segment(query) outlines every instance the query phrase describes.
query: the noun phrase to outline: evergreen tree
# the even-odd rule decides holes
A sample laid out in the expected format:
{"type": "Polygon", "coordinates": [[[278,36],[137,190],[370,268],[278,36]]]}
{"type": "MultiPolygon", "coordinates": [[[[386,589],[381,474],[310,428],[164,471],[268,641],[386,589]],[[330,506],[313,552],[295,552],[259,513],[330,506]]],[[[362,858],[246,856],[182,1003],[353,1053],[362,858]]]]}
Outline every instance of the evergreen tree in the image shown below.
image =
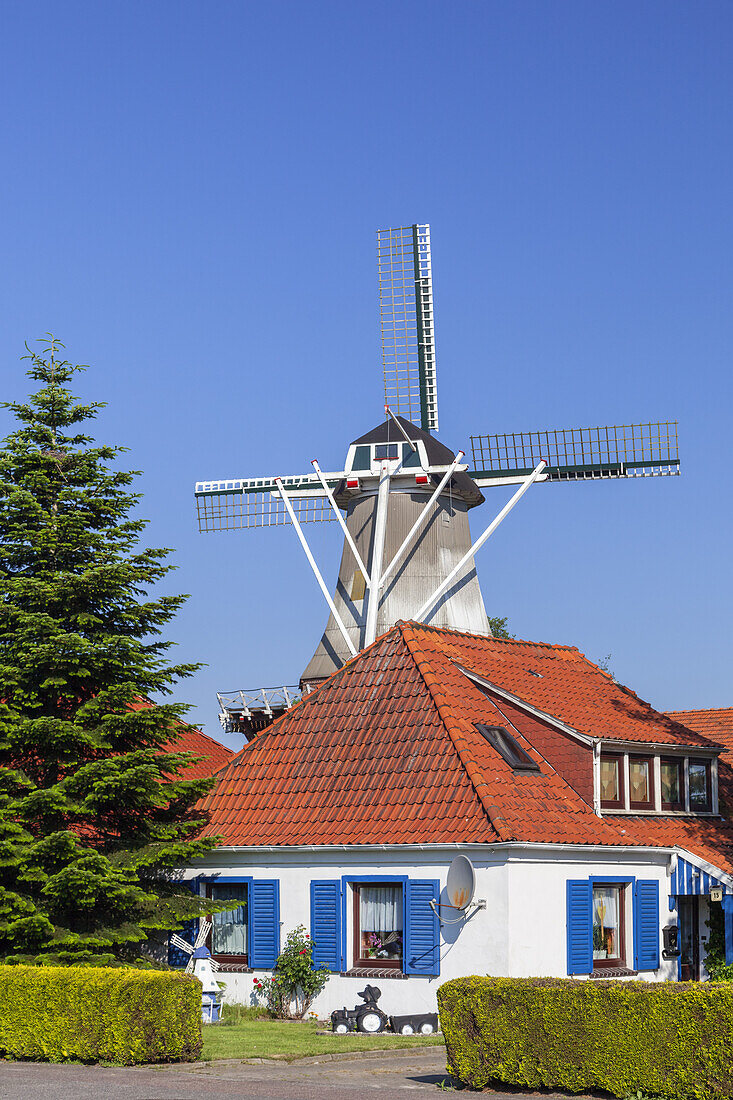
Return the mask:
{"type": "Polygon", "coordinates": [[[159,636],[186,597],[146,598],[147,591],[173,567],[166,563],[170,550],[139,548],[145,521],[134,515],[139,496],[129,489],[138,473],[117,471],[113,465],[125,448],[98,445],[80,428],[104,406],[79,404],[66,386],[79,368],[57,358],[58,343],[50,337],[40,354],[29,351],[30,377],[41,385],[25,404],[6,404],[20,424],[0,447],[0,957],[8,959],[108,964],[138,960],[151,933],[176,927],[200,911],[200,901],[176,882],[175,870],[214,846],[214,841],[195,839],[205,821],[194,805],[212,785],[211,779],[187,780],[184,772],[197,757],[164,749],[180,732],[185,706],[147,704],[151,694],[170,694],[173,683],[199,666],[167,662],[168,643],[159,636]]]}

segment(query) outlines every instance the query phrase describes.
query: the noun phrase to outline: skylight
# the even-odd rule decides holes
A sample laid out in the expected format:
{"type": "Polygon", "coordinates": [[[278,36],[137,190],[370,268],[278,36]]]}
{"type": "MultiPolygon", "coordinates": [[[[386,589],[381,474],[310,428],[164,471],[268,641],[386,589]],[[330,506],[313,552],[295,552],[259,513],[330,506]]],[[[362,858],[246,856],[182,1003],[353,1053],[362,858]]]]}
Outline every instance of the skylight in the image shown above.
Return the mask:
{"type": "Polygon", "coordinates": [[[481,723],[476,723],[475,728],[501,756],[514,771],[527,771],[540,772],[539,766],[521,746],[518,742],[504,727],[488,725],[481,723]]]}

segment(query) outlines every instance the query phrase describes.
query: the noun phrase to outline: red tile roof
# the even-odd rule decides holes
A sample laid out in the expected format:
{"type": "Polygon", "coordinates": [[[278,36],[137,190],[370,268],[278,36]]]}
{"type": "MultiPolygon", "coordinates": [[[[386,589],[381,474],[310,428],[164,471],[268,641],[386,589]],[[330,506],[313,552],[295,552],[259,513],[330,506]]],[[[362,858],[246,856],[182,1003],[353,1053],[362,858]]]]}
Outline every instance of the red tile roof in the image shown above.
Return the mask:
{"type": "Polygon", "coordinates": [[[667,712],[668,717],[677,722],[714,742],[724,745],[726,749],[725,755],[729,755],[733,764],[733,707],[729,708],[694,710],[667,712]]]}
{"type": "Polygon", "coordinates": [[[591,750],[573,741],[573,753],[565,751],[571,740],[521,705],[475,683],[458,666],[464,667],[590,736],[623,737],[630,741],[709,745],[707,741],[651,708],[590,663],[576,649],[488,638],[401,622],[253,740],[220,771],[217,789],[202,801],[211,816],[207,833],[223,835],[225,843],[245,846],[284,845],[519,842],[669,846],[690,841],[718,867],[733,847],[728,828],[717,820],[599,817],[593,813],[592,788],[581,774],[584,752],[589,776],[592,768],[591,750]],[[515,772],[476,729],[476,723],[505,726],[537,764],[538,772],[515,772]]]}
{"type": "MultiPolygon", "coordinates": [[[[439,646],[446,656],[540,710],[561,720],[575,730],[592,737],[646,743],[710,746],[707,737],[693,732],[651,706],[590,661],[575,647],[490,638],[447,630],[431,631],[431,647],[439,646]]],[[[416,634],[425,638],[428,629],[417,624],[409,624],[416,634]]]]}
{"type": "MultiPolygon", "coordinates": [[[[181,778],[186,779],[207,778],[226,765],[234,755],[234,751],[194,727],[177,722],[178,734],[163,745],[163,752],[189,752],[203,759],[186,769],[181,778]]],[[[153,705],[149,699],[139,698],[130,707],[134,710],[147,709],[153,705]]]]}
{"type": "Polygon", "coordinates": [[[234,751],[215,740],[201,731],[192,727],[181,726],[180,736],[169,741],[164,747],[164,751],[172,752],[181,751],[193,753],[202,758],[199,762],[186,769],[181,778],[188,779],[204,778],[210,776],[226,765],[234,755],[234,751]]]}

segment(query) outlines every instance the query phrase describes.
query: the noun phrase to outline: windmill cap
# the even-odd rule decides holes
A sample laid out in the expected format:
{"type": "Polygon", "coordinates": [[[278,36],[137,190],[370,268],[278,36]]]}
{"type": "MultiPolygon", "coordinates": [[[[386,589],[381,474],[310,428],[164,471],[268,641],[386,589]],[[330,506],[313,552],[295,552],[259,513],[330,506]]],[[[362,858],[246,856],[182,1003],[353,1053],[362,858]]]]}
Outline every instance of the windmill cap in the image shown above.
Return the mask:
{"type": "Polygon", "coordinates": [[[204,945],[195,950],[193,953],[193,959],[210,958],[210,952],[208,948],[204,945]]]}
{"type": "MultiPolygon", "coordinates": [[[[424,443],[429,464],[433,466],[448,466],[454,461],[455,455],[442,443],[433,436],[402,416],[396,416],[411,441],[424,443]]],[[[484,495],[467,472],[456,471],[451,480],[452,491],[456,494],[471,508],[484,502],[484,495]]],[[[352,442],[352,446],[371,444],[403,442],[403,438],[391,419],[381,422],[373,429],[352,442]]],[[[342,489],[341,484],[337,490],[337,495],[342,489]]]]}

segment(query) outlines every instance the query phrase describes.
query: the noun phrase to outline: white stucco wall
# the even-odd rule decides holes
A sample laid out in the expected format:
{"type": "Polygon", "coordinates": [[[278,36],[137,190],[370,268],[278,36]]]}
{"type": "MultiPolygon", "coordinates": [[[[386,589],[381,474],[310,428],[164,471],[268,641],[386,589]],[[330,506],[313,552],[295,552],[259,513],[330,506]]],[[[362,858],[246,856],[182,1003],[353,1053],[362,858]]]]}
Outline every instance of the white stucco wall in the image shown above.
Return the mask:
{"type": "MultiPolygon", "coordinates": [[[[383,990],[379,1006],[388,1014],[436,1011],[436,989],[446,980],[464,975],[567,976],[566,945],[566,883],[568,879],[616,875],[659,880],[660,928],[671,922],[668,907],[668,855],[657,850],[625,855],[621,863],[618,852],[555,848],[551,850],[460,846],[460,850],[471,858],[476,871],[476,899],[484,899],[487,905],[459,924],[440,925],[440,976],[432,978],[410,976],[404,979],[332,976],[312,1008],[322,1018],[344,1005],[350,1009],[361,1003],[357,994],[369,980],[383,990]]],[[[339,879],[344,875],[403,875],[418,879],[438,879],[441,884],[441,903],[447,903],[445,888],[448,869],[458,847],[405,848],[377,848],[246,850],[220,849],[185,874],[278,878],[280,885],[281,942],[289,930],[302,923],[310,931],[310,883],[312,879],[339,879]]],[[[225,1000],[253,1004],[253,979],[266,973],[231,973],[223,967],[219,977],[226,982],[225,1000]]],[[[646,980],[675,980],[677,963],[663,960],[658,971],[639,974],[646,980]]],[[[442,915],[454,919],[455,911],[444,909],[442,915]]],[[[627,944],[634,944],[629,922],[627,944]]]]}

